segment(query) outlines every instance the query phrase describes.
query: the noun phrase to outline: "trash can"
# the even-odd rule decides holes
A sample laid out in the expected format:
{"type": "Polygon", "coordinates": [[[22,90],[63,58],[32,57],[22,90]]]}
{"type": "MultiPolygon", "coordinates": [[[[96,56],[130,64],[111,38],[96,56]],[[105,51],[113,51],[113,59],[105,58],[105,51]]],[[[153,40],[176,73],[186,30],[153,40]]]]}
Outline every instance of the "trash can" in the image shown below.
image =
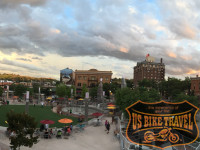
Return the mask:
{"type": "Polygon", "coordinates": [[[7,105],[9,105],[9,101],[7,99],[7,105]]]}

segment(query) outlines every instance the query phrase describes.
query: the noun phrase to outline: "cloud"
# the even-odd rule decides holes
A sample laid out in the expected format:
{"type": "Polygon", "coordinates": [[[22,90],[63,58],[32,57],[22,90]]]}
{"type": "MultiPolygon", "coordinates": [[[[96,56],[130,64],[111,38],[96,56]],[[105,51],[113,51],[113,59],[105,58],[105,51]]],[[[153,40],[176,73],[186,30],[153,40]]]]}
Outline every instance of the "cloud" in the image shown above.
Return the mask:
{"type": "Polygon", "coordinates": [[[171,52],[167,52],[167,54],[169,57],[176,58],[177,57],[175,53],[171,52]]]}
{"type": "Polygon", "coordinates": [[[197,38],[196,37],[197,30],[188,23],[189,22],[181,18],[176,18],[169,20],[169,23],[170,21],[169,26],[172,31],[172,32],[176,33],[176,35],[183,38],[193,39],[197,38]]]}
{"type": "Polygon", "coordinates": [[[27,69],[30,70],[40,71],[44,71],[44,70],[35,66],[30,64],[26,64],[15,61],[10,60],[6,59],[4,59],[0,61],[1,64],[10,65],[10,66],[14,66],[27,69]]]}
{"type": "Polygon", "coordinates": [[[39,57],[33,57],[30,59],[41,60],[43,59],[39,57]]]}
{"type": "Polygon", "coordinates": [[[32,62],[30,59],[24,58],[17,58],[17,60],[27,61],[32,62]]]}
{"type": "Polygon", "coordinates": [[[0,7],[4,8],[7,7],[13,7],[17,5],[26,4],[33,6],[39,6],[44,4],[47,0],[1,0],[0,3],[0,7]]]}
{"type": "MultiPolygon", "coordinates": [[[[195,57],[199,55],[199,18],[200,11],[197,7],[200,3],[189,1],[155,1],[151,2],[138,0],[130,2],[129,0],[99,0],[95,1],[85,0],[84,1],[76,0],[71,1],[63,0],[54,1],[50,0],[32,0],[28,1],[24,0],[2,0],[0,3],[0,51],[9,54],[14,52],[20,55],[30,54],[37,57],[29,57],[34,60],[41,60],[49,54],[57,54],[63,57],[69,57],[86,56],[99,57],[108,56],[105,58],[116,58],[116,60],[130,60],[132,64],[145,59],[145,54],[150,53],[158,62],[162,56],[167,67],[166,72],[171,75],[187,74],[189,68],[199,70],[198,65],[200,61],[195,57]],[[181,45],[182,49],[178,49],[181,45]]],[[[27,69],[31,67],[21,63],[13,65],[27,69]]],[[[13,63],[8,60],[4,60],[0,63],[13,63]]],[[[33,68],[40,70],[37,66],[32,65],[33,68]]],[[[29,61],[30,59],[25,58],[24,61],[29,61]]]]}

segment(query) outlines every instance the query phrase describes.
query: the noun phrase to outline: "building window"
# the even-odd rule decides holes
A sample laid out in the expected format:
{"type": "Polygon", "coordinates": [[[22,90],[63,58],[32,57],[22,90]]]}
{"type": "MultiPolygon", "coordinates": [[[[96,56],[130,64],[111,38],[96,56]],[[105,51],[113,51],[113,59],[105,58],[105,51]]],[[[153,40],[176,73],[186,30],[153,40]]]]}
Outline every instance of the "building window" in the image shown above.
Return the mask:
{"type": "Polygon", "coordinates": [[[81,83],[76,84],[79,86],[81,86],[81,83]]]}
{"type": "Polygon", "coordinates": [[[96,80],[96,77],[95,76],[91,76],[91,80],[96,80]]]}
{"type": "Polygon", "coordinates": [[[91,83],[90,86],[91,87],[95,87],[96,86],[95,83],[91,83]]]}
{"type": "Polygon", "coordinates": [[[83,76],[83,79],[86,80],[87,80],[87,76],[83,76]]]}
{"type": "Polygon", "coordinates": [[[78,80],[81,80],[82,76],[78,76],[78,80]]]}
{"type": "Polygon", "coordinates": [[[106,77],[105,80],[108,81],[108,77],[106,77]]]}

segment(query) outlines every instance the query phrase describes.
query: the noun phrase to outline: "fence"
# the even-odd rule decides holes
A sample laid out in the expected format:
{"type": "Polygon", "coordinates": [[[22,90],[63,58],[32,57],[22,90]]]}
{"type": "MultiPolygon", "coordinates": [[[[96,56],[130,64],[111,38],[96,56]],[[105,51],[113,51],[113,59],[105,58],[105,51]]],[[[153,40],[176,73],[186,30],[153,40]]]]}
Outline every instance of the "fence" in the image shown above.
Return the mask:
{"type": "MultiPolygon", "coordinates": [[[[121,121],[119,117],[117,117],[116,120],[116,130],[120,131],[119,132],[119,136],[120,148],[122,150],[150,150],[148,149],[157,150],[161,150],[159,149],[154,147],[142,146],[141,146],[137,144],[132,143],[128,140],[127,139],[125,134],[126,132],[126,127],[128,123],[128,120],[121,121]]],[[[196,141],[197,142],[192,143],[188,145],[178,146],[167,148],[164,150],[200,150],[200,143],[196,141]]]]}

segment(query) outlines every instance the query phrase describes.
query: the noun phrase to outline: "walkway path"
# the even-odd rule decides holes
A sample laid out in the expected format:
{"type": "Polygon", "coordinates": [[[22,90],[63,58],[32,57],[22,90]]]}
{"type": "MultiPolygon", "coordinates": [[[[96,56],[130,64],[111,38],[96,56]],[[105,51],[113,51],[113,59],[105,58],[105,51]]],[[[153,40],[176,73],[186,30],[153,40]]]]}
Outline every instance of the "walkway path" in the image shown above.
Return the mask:
{"type": "MultiPolygon", "coordinates": [[[[96,127],[90,126],[86,127],[84,131],[79,133],[72,133],[74,134],[70,136],[69,139],[57,139],[54,137],[51,139],[40,139],[39,143],[35,144],[32,148],[21,147],[21,150],[31,150],[29,149],[38,150],[67,150],[65,149],[74,150],[120,150],[120,148],[119,141],[115,139],[113,135],[114,125],[111,125],[111,130],[109,134],[106,133],[104,125],[96,127]]],[[[2,139],[1,138],[1,142],[7,145],[9,145],[9,140],[6,138],[2,139]]],[[[105,121],[105,119],[109,120],[109,122],[111,122],[111,118],[107,118],[103,119],[103,124],[105,121]]]]}

